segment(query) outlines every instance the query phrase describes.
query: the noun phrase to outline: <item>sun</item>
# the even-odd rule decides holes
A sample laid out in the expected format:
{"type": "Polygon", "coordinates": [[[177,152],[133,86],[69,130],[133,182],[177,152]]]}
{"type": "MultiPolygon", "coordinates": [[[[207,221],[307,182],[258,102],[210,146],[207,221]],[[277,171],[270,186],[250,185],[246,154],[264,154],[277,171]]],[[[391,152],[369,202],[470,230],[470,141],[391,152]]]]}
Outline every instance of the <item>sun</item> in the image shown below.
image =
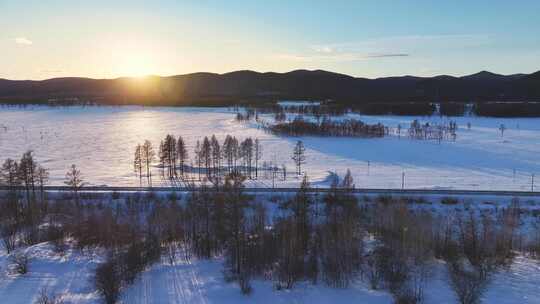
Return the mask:
{"type": "Polygon", "coordinates": [[[150,57],[144,54],[130,53],[126,53],[123,57],[123,59],[120,64],[120,73],[123,75],[133,77],[141,77],[149,75],[155,73],[155,67],[153,62],[150,57]]]}

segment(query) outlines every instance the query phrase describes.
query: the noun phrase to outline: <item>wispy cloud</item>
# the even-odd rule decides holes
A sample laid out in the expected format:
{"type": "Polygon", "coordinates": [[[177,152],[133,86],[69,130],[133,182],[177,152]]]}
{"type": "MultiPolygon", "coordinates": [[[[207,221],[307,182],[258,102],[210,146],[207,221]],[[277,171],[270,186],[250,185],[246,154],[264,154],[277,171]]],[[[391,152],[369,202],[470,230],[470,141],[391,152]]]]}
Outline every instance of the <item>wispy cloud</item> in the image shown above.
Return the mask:
{"type": "Polygon", "coordinates": [[[373,59],[390,58],[400,58],[412,56],[419,56],[428,52],[438,52],[457,48],[461,49],[489,44],[491,41],[491,37],[487,35],[479,35],[457,34],[455,35],[417,35],[386,37],[364,40],[365,41],[320,44],[308,46],[305,50],[292,53],[278,54],[277,57],[284,60],[303,62],[337,62],[360,61],[373,59]]]}
{"type": "Polygon", "coordinates": [[[19,45],[32,45],[33,43],[33,42],[25,37],[16,37],[14,40],[15,43],[19,45]]]}
{"type": "Polygon", "coordinates": [[[394,57],[407,57],[411,55],[404,53],[390,53],[388,54],[372,54],[365,56],[368,58],[377,58],[394,57]]]}
{"type": "Polygon", "coordinates": [[[311,50],[322,53],[335,52],[339,52],[364,51],[369,50],[371,51],[378,50],[382,52],[399,49],[405,52],[419,48],[434,48],[438,49],[463,48],[480,46],[489,44],[492,40],[491,35],[477,34],[448,34],[444,35],[407,35],[401,36],[383,37],[352,42],[333,43],[314,45],[310,47],[311,50]]]}
{"type": "Polygon", "coordinates": [[[407,57],[411,55],[404,53],[375,53],[371,54],[351,53],[335,53],[329,52],[326,54],[279,54],[275,57],[282,60],[302,62],[344,62],[359,61],[379,58],[400,57],[407,57]]]}
{"type": "Polygon", "coordinates": [[[40,73],[48,74],[53,73],[63,73],[66,71],[59,69],[41,69],[37,71],[40,73]]]}

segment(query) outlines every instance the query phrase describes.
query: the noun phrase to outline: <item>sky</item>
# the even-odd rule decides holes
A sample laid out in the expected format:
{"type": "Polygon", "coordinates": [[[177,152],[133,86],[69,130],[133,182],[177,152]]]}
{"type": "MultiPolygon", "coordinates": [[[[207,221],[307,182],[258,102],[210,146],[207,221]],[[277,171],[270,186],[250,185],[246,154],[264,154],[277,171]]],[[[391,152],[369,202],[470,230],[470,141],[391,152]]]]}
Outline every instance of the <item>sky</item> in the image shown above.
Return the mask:
{"type": "Polygon", "coordinates": [[[367,78],[407,75],[430,76],[442,74],[460,76],[487,70],[502,74],[529,73],[540,70],[540,0],[503,1],[499,0],[453,1],[345,0],[323,1],[313,0],[223,1],[201,0],[194,1],[170,0],[139,1],[107,0],[80,1],[64,0],[0,0],[0,78],[15,79],[42,79],[71,76],[98,78],[112,78],[124,76],[160,75],[164,76],[204,71],[222,73],[238,70],[245,70],[285,72],[297,69],[321,69],[367,78]]]}

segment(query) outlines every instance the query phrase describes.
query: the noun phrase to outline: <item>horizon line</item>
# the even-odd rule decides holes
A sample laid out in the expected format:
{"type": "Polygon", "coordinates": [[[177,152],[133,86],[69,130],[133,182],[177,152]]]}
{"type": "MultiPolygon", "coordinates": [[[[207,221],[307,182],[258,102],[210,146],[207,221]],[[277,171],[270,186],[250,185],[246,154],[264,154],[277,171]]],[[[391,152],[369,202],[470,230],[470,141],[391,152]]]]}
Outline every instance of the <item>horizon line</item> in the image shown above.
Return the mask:
{"type": "Polygon", "coordinates": [[[203,71],[180,74],[164,75],[150,74],[138,76],[122,76],[106,78],[79,76],[68,76],[39,79],[18,79],[0,78],[0,80],[7,81],[22,81],[29,82],[27,81],[37,82],[61,79],[76,79],[99,80],[111,80],[130,79],[159,78],[169,78],[183,76],[187,76],[199,74],[209,74],[221,76],[234,73],[245,72],[249,72],[259,74],[280,74],[282,75],[297,72],[322,72],[339,75],[350,77],[356,79],[361,79],[372,80],[394,78],[412,77],[417,78],[430,78],[445,77],[462,78],[475,75],[482,73],[488,73],[497,76],[503,76],[505,77],[519,75],[531,75],[540,72],[540,70],[529,73],[521,73],[521,72],[509,74],[499,74],[485,69],[475,73],[462,75],[448,74],[439,74],[431,76],[418,76],[410,74],[396,75],[372,78],[355,76],[349,74],[320,69],[296,69],[284,72],[268,71],[261,71],[246,69],[240,69],[222,73],[203,71]]]}

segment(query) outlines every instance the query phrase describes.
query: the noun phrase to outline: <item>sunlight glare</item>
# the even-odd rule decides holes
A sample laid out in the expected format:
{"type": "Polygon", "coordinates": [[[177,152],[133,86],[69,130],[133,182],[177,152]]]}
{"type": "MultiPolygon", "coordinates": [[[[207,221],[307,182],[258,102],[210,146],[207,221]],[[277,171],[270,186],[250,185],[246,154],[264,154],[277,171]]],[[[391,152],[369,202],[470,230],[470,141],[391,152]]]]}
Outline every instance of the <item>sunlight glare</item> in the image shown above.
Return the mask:
{"type": "Polygon", "coordinates": [[[151,60],[147,57],[140,54],[126,54],[125,60],[123,64],[123,69],[125,76],[140,77],[146,76],[152,74],[154,68],[151,60]]]}

